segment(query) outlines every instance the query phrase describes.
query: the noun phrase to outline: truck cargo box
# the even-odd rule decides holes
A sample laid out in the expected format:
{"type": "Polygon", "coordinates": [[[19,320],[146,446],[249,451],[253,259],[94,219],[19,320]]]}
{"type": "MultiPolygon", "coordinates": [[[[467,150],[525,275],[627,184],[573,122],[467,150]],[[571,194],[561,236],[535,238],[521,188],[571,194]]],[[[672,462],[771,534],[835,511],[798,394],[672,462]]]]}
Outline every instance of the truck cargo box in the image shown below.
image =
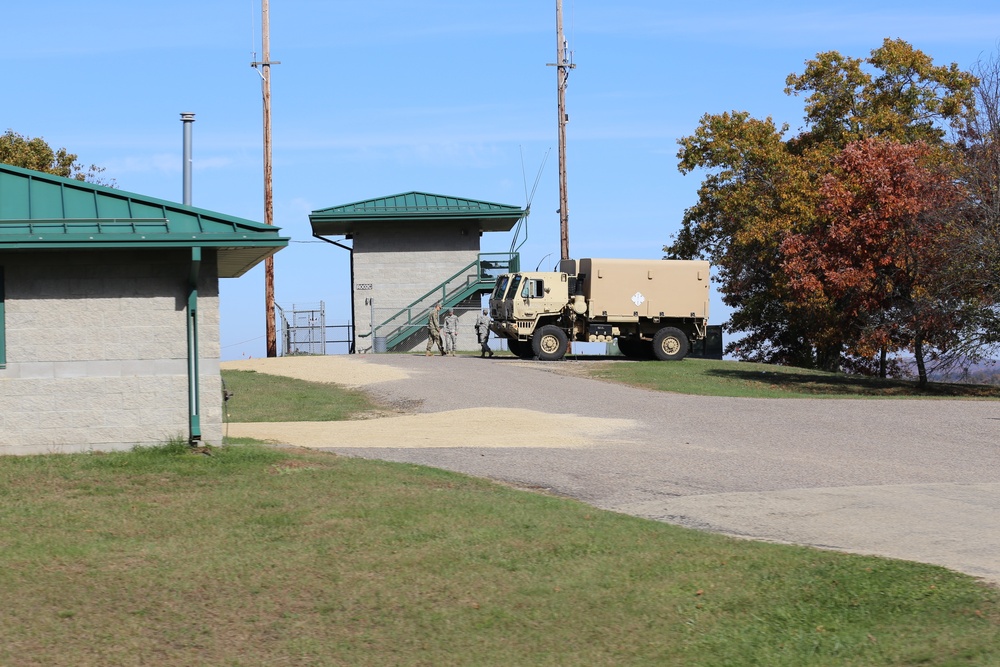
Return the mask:
{"type": "Polygon", "coordinates": [[[638,317],[688,317],[709,319],[709,262],[701,260],[668,260],[600,259],[585,258],[579,260],[577,268],[580,288],[589,305],[589,317],[595,320],[633,320],[638,317]]]}

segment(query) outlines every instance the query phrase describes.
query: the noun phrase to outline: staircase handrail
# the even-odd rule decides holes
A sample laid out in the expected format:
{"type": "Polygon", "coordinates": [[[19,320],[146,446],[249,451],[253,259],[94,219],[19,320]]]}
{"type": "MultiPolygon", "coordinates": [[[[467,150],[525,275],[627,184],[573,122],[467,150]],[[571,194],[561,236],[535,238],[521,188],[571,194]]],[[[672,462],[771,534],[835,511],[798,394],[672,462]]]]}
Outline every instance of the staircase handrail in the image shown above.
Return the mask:
{"type": "MultiPolygon", "coordinates": [[[[518,253],[480,253],[475,260],[464,267],[435,287],[373,328],[373,337],[378,336],[378,332],[388,327],[392,329],[390,336],[395,339],[408,327],[412,327],[414,322],[422,322],[429,314],[432,304],[426,304],[429,299],[442,302],[442,307],[450,307],[468,296],[469,290],[474,287],[478,289],[492,282],[484,278],[483,263],[489,261],[488,257],[501,257],[506,259],[509,270],[517,270],[519,262],[518,253]],[[395,325],[395,320],[405,316],[405,321],[395,325]],[[452,283],[462,277],[462,281],[457,287],[452,283]],[[475,273],[471,272],[475,266],[475,273]],[[414,316],[414,309],[418,310],[414,316]]],[[[404,338],[414,332],[409,332],[404,338]]],[[[387,344],[387,349],[393,346],[387,344]]],[[[393,344],[398,343],[396,339],[393,344]]]]}

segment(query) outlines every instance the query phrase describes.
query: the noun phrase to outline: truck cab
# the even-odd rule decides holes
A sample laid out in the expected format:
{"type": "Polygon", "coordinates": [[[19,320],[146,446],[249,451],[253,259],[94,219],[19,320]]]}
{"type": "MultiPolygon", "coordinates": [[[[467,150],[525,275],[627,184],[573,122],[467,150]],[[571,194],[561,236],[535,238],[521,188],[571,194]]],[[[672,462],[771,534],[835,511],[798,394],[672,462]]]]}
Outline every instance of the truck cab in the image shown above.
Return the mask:
{"type": "Polygon", "coordinates": [[[513,274],[506,274],[499,277],[490,299],[491,328],[499,336],[507,339],[512,351],[519,356],[533,356],[530,344],[536,329],[544,323],[559,321],[564,314],[569,298],[570,275],[558,272],[525,272],[513,274]],[[523,355],[517,352],[523,347],[523,355]]]}

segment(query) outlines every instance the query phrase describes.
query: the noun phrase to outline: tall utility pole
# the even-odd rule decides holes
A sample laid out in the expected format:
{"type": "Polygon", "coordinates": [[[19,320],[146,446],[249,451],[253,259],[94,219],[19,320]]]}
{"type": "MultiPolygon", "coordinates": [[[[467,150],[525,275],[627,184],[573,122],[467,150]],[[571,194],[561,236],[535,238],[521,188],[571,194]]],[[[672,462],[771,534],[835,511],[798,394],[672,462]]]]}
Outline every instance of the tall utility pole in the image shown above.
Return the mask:
{"type": "MultiPolygon", "coordinates": [[[[270,55],[269,34],[269,0],[262,0],[262,61],[250,64],[255,68],[259,67],[262,79],[263,113],[264,219],[265,224],[273,225],[272,169],[270,86],[270,66],[281,61],[270,62],[270,55]]],[[[266,357],[277,357],[277,352],[274,295],[274,275],[273,256],[268,256],[265,261],[266,357]]]]}
{"type": "Polygon", "coordinates": [[[558,117],[559,181],[559,203],[560,225],[561,259],[566,260],[570,258],[569,249],[567,180],[566,175],[566,125],[568,118],[565,108],[565,93],[569,71],[575,67],[563,33],[562,0],[556,0],[557,59],[555,64],[549,64],[556,67],[557,75],[558,117]]]}

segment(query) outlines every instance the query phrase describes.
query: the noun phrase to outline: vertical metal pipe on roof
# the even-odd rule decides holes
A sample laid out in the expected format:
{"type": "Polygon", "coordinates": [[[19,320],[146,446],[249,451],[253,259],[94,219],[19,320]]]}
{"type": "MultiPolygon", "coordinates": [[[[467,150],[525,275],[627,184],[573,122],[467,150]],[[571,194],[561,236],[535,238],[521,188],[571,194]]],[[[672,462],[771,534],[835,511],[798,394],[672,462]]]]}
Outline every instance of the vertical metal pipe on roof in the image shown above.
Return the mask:
{"type": "Polygon", "coordinates": [[[183,125],[183,204],[188,206],[192,205],[192,126],[195,114],[191,112],[181,112],[181,120],[183,125]]]}

